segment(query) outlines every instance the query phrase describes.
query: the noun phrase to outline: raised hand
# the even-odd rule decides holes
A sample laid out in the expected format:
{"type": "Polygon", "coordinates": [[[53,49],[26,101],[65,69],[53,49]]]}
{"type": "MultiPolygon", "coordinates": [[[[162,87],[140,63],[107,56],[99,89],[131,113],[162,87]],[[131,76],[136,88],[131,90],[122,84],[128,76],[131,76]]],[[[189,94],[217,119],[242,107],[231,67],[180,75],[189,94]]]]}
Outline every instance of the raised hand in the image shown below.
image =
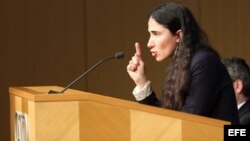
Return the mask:
{"type": "Polygon", "coordinates": [[[131,60],[130,60],[128,65],[127,66],[127,71],[130,76],[135,83],[139,88],[143,88],[147,82],[147,79],[145,73],[145,66],[142,58],[140,45],[137,41],[135,44],[135,49],[136,51],[134,56],[132,56],[131,60]]]}

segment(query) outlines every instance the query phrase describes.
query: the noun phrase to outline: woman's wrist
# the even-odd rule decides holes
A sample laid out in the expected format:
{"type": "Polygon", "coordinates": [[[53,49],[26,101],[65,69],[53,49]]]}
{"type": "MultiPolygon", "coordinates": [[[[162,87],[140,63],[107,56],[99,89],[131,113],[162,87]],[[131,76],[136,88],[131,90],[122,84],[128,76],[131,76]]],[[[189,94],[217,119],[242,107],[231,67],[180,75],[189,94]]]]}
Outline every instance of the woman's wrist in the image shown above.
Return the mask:
{"type": "Polygon", "coordinates": [[[140,101],[144,99],[150,95],[152,91],[150,84],[151,86],[151,82],[149,81],[147,81],[143,88],[139,88],[137,85],[134,89],[133,92],[132,92],[135,97],[137,101],[140,101]]]}
{"type": "Polygon", "coordinates": [[[147,83],[148,81],[149,80],[145,79],[141,81],[137,83],[136,82],[136,86],[140,88],[141,89],[143,89],[147,83]]]}

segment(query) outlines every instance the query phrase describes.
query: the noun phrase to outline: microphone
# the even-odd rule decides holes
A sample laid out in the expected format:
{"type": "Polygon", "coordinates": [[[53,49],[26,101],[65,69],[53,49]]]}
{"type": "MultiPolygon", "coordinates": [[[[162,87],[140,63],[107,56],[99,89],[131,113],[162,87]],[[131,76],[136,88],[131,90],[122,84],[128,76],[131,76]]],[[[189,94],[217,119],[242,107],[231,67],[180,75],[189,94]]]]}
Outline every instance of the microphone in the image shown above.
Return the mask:
{"type": "Polygon", "coordinates": [[[75,83],[87,74],[92,70],[98,66],[102,63],[108,60],[115,59],[122,59],[124,57],[124,53],[122,52],[118,52],[116,53],[111,57],[106,58],[101,60],[89,69],[86,71],[72,82],[61,91],[60,92],[52,90],[49,90],[48,94],[63,94],[63,92],[67,90],[69,88],[75,83]]]}

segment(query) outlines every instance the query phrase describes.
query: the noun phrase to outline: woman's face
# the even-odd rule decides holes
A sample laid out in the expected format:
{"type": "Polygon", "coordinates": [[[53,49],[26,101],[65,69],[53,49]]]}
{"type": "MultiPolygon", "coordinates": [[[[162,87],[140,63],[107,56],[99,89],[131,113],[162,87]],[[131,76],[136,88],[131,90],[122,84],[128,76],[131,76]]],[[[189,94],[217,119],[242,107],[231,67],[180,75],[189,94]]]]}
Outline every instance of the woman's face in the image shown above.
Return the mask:
{"type": "Polygon", "coordinates": [[[150,33],[150,37],[147,45],[153,57],[155,57],[156,61],[160,62],[161,61],[172,57],[174,53],[177,46],[177,42],[179,41],[179,37],[176,35],[174,35],[170,32],[171,31],[162,25],[156,22],[153,18],[149,18],[148,25],[148,32],[150,33]]]}

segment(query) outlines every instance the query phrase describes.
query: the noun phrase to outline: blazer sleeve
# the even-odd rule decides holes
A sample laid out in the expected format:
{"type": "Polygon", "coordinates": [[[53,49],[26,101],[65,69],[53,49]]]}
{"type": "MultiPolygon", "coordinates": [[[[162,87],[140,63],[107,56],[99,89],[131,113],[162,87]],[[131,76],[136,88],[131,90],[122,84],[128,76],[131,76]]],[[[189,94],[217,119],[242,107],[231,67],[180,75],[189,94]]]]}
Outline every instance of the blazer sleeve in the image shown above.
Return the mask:
{"type": "Polygon", "coordinates": [[[149,96],[144,99],[138,102],[140,103],[154,106],[160,107],[160,102],[157,97],[154,91],[152,91],[152,92],[149,96]]]}

